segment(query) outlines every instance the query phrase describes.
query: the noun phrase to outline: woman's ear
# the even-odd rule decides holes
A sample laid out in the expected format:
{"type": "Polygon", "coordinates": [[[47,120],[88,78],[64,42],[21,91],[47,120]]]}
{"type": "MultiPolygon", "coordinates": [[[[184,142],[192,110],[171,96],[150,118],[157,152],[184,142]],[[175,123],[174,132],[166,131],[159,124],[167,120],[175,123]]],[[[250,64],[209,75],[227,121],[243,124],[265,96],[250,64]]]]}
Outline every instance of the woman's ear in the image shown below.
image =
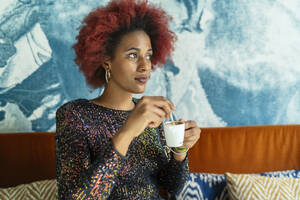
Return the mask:
{"type": "Polygon", "coordinates": [[[102,66],[103,66],[105,70],[111,70],[111,60],[109,56],[105,56],[105,58],[104,58],[102,66]]]}

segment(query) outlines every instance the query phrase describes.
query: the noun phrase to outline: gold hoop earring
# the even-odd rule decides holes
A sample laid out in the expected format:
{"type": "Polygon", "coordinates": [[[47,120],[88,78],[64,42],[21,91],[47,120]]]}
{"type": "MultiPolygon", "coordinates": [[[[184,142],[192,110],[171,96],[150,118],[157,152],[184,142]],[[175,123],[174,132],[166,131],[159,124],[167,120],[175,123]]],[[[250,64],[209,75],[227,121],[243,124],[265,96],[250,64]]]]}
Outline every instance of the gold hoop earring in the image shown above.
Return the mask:
{"type": "Polygon", "coordinates": [[[106,83],[108,83],[111,77],[111,75],[109,71],[110,70],[105,70],[105,77],[106,83]]]}

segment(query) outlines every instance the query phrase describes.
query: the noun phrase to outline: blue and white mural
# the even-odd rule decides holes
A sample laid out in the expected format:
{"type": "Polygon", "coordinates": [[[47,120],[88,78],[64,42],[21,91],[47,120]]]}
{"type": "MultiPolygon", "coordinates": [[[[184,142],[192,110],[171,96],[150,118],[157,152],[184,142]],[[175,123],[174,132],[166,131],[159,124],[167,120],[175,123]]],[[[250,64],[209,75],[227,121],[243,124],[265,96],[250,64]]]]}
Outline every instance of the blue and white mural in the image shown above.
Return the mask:
{"type": "MultiPolygon", "coordinates": [[[[175,19],[171,25],[173,30],[177,33],[178,39],[173,57],[175,65],[168,65],[163,69],[159,69],[154,72],[148,85],[145,95],[162,95],[171,99],[177,107],[177,114],[186,119],[195,119],[200,127],[300,123],[300,0],[254,0],[250,1],[222,0],[149,0],[160,5],[175,19]]],[[[82,75],[78,70],[73,61],[74,53],[71,47],[74,43],[81,21],[86,14],[96,7],[107,3],[107,0],[88,0],[84,1],[76,0],[1,0],[0,7],[0,132],[31,131],[55,131],[55,111],[59,106],[68,101],[79,98],[93,98],[100,94],[101,90],[92,91],[88,88],[82,75]]]]}

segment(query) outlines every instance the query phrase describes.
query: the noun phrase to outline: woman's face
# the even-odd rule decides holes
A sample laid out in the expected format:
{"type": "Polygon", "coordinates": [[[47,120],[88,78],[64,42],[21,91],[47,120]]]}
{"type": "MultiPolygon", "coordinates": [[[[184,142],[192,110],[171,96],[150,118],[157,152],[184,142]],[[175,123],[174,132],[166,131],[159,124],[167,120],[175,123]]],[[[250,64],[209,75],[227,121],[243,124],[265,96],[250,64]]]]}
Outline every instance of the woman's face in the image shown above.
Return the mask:
{"type": "Polygon", "coordinates": [[[108,61],[109,66],[111,74],[111,78],[108,84],[119,91],[122,90],[126,92],[133,93],[144,93],[146,84],[150,77],[151,68],[152,66],[151,61],[152,51],[151,42],[149,36],[143,31],[134,31],[123,36],[118,46],[116,47],[114,55],[114,59],[108,61]]]}

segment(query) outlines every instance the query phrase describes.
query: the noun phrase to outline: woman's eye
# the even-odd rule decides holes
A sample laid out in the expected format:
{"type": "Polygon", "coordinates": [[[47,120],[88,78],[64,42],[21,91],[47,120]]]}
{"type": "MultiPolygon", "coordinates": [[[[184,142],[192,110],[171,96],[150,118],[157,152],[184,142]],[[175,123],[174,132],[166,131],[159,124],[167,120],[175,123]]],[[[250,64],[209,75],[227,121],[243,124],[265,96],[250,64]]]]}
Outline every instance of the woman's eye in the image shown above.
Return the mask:
{"type": "Polygon", "coordinates": [[[135,53],[131,53],[127,56],[132,59],[133,59],[137,58],[137,54],[135,53]]]}
{"type": "Polygon", "coordinates": [[[151,60],[152,56],[153,55],[148,55],[147,54],[146,59],[151,60]]]}

